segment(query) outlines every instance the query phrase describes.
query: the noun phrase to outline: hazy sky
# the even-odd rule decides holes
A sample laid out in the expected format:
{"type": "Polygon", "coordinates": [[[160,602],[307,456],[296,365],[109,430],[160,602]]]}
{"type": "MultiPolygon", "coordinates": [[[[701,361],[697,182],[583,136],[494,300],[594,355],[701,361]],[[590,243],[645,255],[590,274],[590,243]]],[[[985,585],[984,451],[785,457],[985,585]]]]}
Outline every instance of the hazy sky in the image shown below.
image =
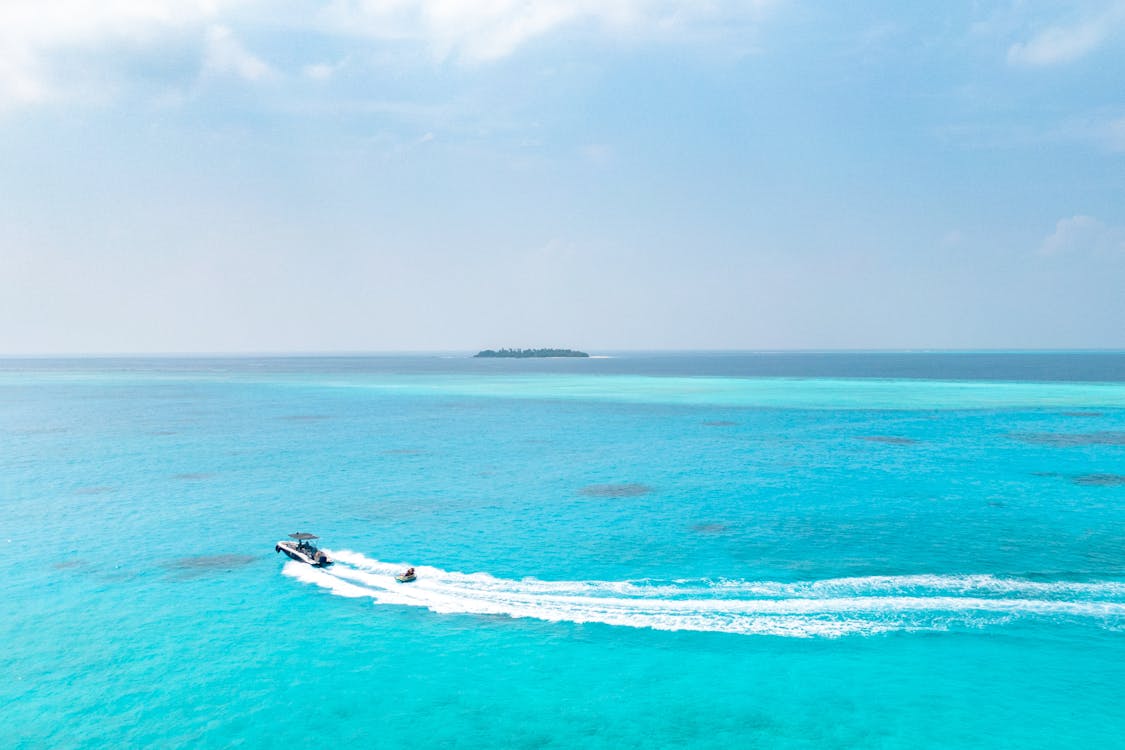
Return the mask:
{"type": "Polygon", "coordinates": [[[430,350],[515,346],[569,346],[586,349],[703,348],[1125,348],[1125,0],[1085,2],[811,3],[794,0],[540,0],[0,0],[0,353],[430,350]]]}

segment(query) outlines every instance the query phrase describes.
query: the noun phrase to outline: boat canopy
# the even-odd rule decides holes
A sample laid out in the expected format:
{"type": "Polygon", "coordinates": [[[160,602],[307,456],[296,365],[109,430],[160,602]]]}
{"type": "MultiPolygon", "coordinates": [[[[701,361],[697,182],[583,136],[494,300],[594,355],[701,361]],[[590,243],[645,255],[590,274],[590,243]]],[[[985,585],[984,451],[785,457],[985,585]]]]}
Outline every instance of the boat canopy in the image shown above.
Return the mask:
{"type": "Polygon", "coordinates": [[[315,535],[310,533],[294,533],[289,535],[289,537],[298,540],[302,541],[315,539],[319,538],[315,535]]]}

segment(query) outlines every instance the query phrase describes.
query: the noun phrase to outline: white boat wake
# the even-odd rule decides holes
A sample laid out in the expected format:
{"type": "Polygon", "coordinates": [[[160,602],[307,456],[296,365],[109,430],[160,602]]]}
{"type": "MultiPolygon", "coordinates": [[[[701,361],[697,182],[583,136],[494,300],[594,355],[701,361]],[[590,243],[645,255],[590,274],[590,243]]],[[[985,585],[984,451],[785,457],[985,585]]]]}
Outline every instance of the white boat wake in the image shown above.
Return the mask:
{"type": "Polygon", "coordinates": [[[793,583],[733,580],[637,581],[556,581],[499,579],[485,573],[466,574],[418,565],[416,583],[398,584],[393,577],[407,566],[379,561],[351,551],[330,552],[337,564],[326,570],[291,561],[282,568],[285,575],[320,586],[339,596],[371,599],[380,604],[424,607],[436,613],[457,613],[647,628],[806,637],[835,637],[852,634],[868,635],[888,632],[980,628],[1030,618],[1048,618],[1063,621],[1088,621],[1112,629],[1125,629],[1125,582],[1044,582],[984,575],[964,576],[917,575],[845,578],[793,583]]]}

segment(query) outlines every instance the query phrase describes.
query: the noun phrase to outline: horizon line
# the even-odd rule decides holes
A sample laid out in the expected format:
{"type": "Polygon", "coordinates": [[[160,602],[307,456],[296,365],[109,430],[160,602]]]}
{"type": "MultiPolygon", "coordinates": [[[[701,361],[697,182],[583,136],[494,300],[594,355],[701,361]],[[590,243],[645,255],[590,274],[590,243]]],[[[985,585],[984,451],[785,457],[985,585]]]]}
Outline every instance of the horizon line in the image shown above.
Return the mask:
{"type": "MultiPolygon", "coordinates": [[[[194,359],[198,358],[225,359],[260,358],[355,358],[381,356],[434,356],[467,355],[471,358],[479,349],[373,349],[369,350],[300,350],[294,351],[272,350],[216,351],[116,352],[26,352],[0,353],[0,360],[31,359],[194,359]]],[[[950,354],[1125,354],[1125,348],[1108,347],[1104,348],[944,348],[913,347],[909,348],[701,348],[607,348],[589,350],[589,354],[753,354],[950,354]]]]}

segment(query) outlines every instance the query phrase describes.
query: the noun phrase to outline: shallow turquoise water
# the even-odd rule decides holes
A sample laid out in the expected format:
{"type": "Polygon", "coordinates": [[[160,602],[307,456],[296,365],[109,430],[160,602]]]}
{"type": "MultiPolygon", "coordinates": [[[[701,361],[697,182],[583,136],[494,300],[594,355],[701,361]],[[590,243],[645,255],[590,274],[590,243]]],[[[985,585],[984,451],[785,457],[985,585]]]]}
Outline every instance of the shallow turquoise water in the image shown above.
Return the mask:
{"type": "Polygon", "coordinates": [[[230,363],[10,363],[0,371],[0,500],[9,568],[0,585],[9,612],[0,621],[0,726],[18,747],[259,746],[296,739],[385,747],[1121,747],[1125,719],[1119,700],[1125,669],[1125,384],[1110,373],[1103,382],[692,375],[687,355],[673,374],[535,370],[536,364],[504,363],[485,372],[433,361],[417,372],[393,359],[363,367],[269,361],[230,363]],[[272,552],[274,541],[297,529],[317,532],[342,561],[325,573],[287,563],[272,552]],[[395,586],[388,575],[408,563],[420,567],[417,585],[395,586]]]}

